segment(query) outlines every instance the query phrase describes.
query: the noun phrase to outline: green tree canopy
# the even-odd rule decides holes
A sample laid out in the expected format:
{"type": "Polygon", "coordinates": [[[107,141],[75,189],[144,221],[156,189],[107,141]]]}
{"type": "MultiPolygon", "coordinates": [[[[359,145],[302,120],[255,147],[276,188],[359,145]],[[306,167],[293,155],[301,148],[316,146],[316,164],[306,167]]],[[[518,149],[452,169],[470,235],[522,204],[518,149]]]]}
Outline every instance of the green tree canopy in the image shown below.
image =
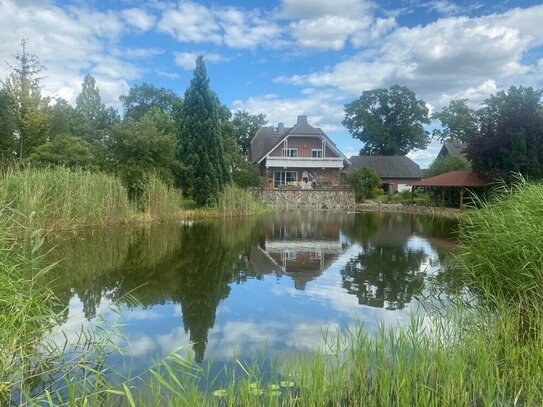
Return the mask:
{"type": "Polygon", "coordinates": [[[82,139],[71,135],[58,135],[51,140],[37,147],[29,156],[30,161],[38,164],[53,165],[60,165],[68,167],[82,167],[87,168],[91,166],[93,162],[93,157],[91,153],[89,144],[82,139]]]}
{"type": "Polygon", "coordinates": [[[512,87],[505,91],[501,91],[485,100],[479,112],[480,120],[480,132],[469,144],[467,148],[467,155],[475,171],[481,175],[491,179],[496,178],[510,179],[513,173],[521,173],[526,176],[539,178],[543,177],[543,107],[542,102],[543,90],[520,86],[522,87],[512,87]]]}
{"type": "Polygon", "coordinates": [[[196,65],[190,85],[185,94],[182,118],[179,134],[179,142],[178,157],[186,169],[181,179],[181,183],[184,193],[194,198],[199,205],[205,205],[210,198],[216,198],[218,194],[231,179],[224,153],[223,139],[221,131],[221,124],[218,112],[217,98],[210,88],[205,64],[202,55],[196,59],[196,65]]]}
{"type": "Polygon", "coordinates": [[[13,119],[14,126],[12,134],[16,145],[17,158],[21,160],[36,147],[46,141],[49,129],[49,98],[42,97],[39,74],[45,69],[40,63],[37,56],[28,53],[26,40],[21,40],[21,54],[15,55],[16,62],[3,86],[8,96],[7,102],[11,111],[10,115],[13,119]]]}
{"type": "Polygon", "coordinates": [[[150,84],[144,83],[143,84],[134,86],[130,89],[128,95],[121,95],[119,99],[123,107],[125,119],[139,120],[153,108],[158,108],[172,117],[177,117],[181,112],[183,100],[172,91],[164,88],[158,88],[150,84]]]}
{"type": "Polygon", "coordinates": [[[179,172],[179,164],[175,157],[175,152],[177,144],[177,140],[171,118],[158,108],[153,108],[139,121],[129,120],[115,125],[111,130],[106,143],[106,149],[107,155],[106,159],[107,165],[119,175],[129,190],[131,197],[135,198],[139,197],[147,173],[154,172],[163,180],[168,183],[173,183],[175,177],[179,172]]]}
{"type": "Polygon", "coordinates": [[[104,131],[110,128],[120,121],[119,116],[115,109],[111,108],[106,108],[102,102],[99,90],[96,86],[96,79],[90,75],[86,75],[83,80],[81,93],[77,97],[75,111],[77,116],[76,133],[87,141],[92,142],[101,142],[104,136],[104,131]]]}
{"type": "Polygon", "coordinates": [[[459,155],[449,155],[444,157],[437,157],[429,166],[424,175],[425,178],[428,178],[452,171],[463,170],[467,170],[470,168],[469,164],[466,159],[459,155]]]}
{"type": "Polygon", "coordinates": [[[453,139],[467,144],[478,132],[478,121],[477,112],[466,105],[466,98],[459,100],[451,100],[450,104],[439,112],[433,113],[432,119],[441,121],[442,129],[437,129],[433,131],[433,136],[442,141],[449,139],[453,139]]]}
{"type": "Polygon", "coordinates": [[[345,106],[345,118],[342,123],[351,133],[353,137],[362,141],[365,145],[360,154],[377,155],[404,155],[413,149],[425,149],[430,141],[428,132],[424,130],[423,124],[429,124],[428,109],[424,101],[416,98],[416,94],[408,88],[393,84],[389,89],[377,89],[363,92],[359,98],[345,106]]]}
{"type": "Polygon", "coordinates": [[[264,126],[267,122],[266,118],[264,114],[253,115],[246,111],[239,110],[234,113],[231,123],[234,127],[234,133],[237,144],[239,145],[244,155],[247,156],[251,140],[261,126],[264,126]]]}

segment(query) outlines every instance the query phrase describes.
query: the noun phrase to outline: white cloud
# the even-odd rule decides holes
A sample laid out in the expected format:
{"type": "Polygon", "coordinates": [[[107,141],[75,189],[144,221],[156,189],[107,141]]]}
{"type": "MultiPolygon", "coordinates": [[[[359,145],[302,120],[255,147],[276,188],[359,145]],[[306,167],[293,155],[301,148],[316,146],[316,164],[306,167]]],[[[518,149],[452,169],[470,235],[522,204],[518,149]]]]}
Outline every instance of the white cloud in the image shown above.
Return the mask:
{"type": "Polygon", "coordinates": [[[328,49],[339,50],[343,48],[347,40],[352,34],[371,26],[371,18],[367,17],[357,18],[351,18],[340,16],[324,16],[314,19],[306,20],[302,20],[291,23],[290,27],[293,35],[299,44],[304,47],[324,50],[328,49]]]}
{"type": "MultiPolygon", "coordinates": [[[[42,84],[46,95],[65,97],[74,104],[85,73],[89,72],[95,75],[104,103],[111,105],[118,103],[118,96],[128,88],[127,80],[140,78],[142,71],[132,64],[113,54],[124,28],[123,20],[114,12],[101,12],[84,8],[79,9],[72,7],[64,9],[53,4],[46,2],[30,6],[11,0],[2,0],[0,4],[0,25],[2,29],[0,45],[0,61],[13,61],[12,55],[20,52],[19,43],[22,38],[28,38],[28,52],[37,55],[47,70],[43,72],[44,77],[42,84]]],[[[9,67],[5,64],[0,64],[0,78],[7,76],[9,67]]]]}
{"type": "Polygon", "coordinates": [[[123,55],[128,58],[149,58],[158,55],[162,54],[165,52],[163,49],[157,48],[128,48],[124,50],[123,55]]]}
{"type": "Polygon", "coordinates": [[[136,8],[131,8],[129,9],[125,9],[121,11],[122,16],[129,25],[138,29],[142,31],[146,31],[150,29],[155,25],[156,17],[142,9],[136,8]]]}
{"type": "Polygon", "coordinates": [[[237,100],[232,103],[232,110],[246,110],[253,114],[257,114],[264,113],[269,123],[274,124],[282,121],[287,126],[293,125],[296,121],[298,115],[308,115],[308,122],[314,126],[320,127],[326,132],[344,130],[340,123],[344,118],[343,105],[338,101],[338,97],[335,93],[321,92],[315,92],[309,89],[301,98],[282,98],[275,94],[270,94],[252,97],[246,100],[237,100]]]}
{"type": "Polygon", "coordinates": [[[199,55],[204,55],[204,60],[207,64],[220,62],[223,61],[228,61],[228,59],[224,57],[219,54],[214,53],[194,52],[175,52],[175,62],[177,66],[181,67],[186,70],[192,70],[195,68],[195,64],[196,60],[199,55]]]}
{"type": "Polygon", "coordinates": [[[366,14],[374,7],[372,2],[363,0],[338,0],[334,1],[324,0],[283,0],[280,7],[279,16],[288,19],[313,19],[325,16],[343,16],[347,17],[351,16],[366,14]]]}
{"type": "MultiPolygon", "coordinates": [[[[281,81],[316,87],[331,86],[353,96],[359,95],[363,90],[389,86],[396,83],[408,86],[435,104],[438,94],[458,93],[470,87],[479,86],[483,81],[494,80],[500,87],[518,83],[537,70],[525,64],[521,58],[527,51],[541,45],[543,40],[543,5],[527,9],[514,9],[505,13],[474,18],[460,17],[445,18],[424,26],[398,28],[362,52],[329,68],[306,75],[297,74],[288,79],[277,78],[281,81]]],[[[382,22],[385,30],[393,26],[394,21],[382,22]]],[[[360,37],[355,37],[352,42],[361,41],[360,37]]],[[[538,78],[532,78],[536,85],[538,78]]]]}
{"type": "Polygon", "coordinates": [[[184,42],[194,42],[198,43],[205,42],[217,43],[218,44],[222,42],[222,38],[219,25],[212,10],[202,5],[188,1],[184,1],[179,3],[177,7],[165,10],[158,24],[160,30],[170,34],[179,41],[184,42]]]}

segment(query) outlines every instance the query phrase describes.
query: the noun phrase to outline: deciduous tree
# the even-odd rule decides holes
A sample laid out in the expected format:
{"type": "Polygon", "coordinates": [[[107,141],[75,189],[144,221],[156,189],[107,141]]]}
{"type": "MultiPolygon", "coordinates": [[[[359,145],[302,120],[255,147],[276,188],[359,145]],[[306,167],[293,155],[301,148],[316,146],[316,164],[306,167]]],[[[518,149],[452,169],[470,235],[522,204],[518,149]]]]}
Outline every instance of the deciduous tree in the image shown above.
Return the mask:
{"type": "Polygon", "coordinates": [[[167,114],[173,117],[178,117],[181,111],[183,102],[181,98],[172,91],[164,88],[158,88],[150,84],[144,83],[130,88],[128,95],[122,95],[119,99],[122,104],[124,111],[124,119],[139,120],[154,107],[158,108],[167,114]]]}
{"type": "Polygon", "coordinates": [[[483,107],[480,111],[480,132],[469,144],[467,150],[467,156],[476,172],[489,178],[496,178],[511,179],[512,174],[520,172],[524,175],[539,178],[543,177],[543,107],[542,102],[543,90],[520,86],[522,87],[512,87],[505,91],[500,91],[483,102],[483,107]]]}
{"type": "Polygon", "coordinates": [[[234,133],[237,144],[239,145],[244,155],[247,156],[251,140],[261,126],[264,126],[267,122],[264,114],[253,115],[246,111],[239,110],[234,113],[231,123],[234,127],[234,133]]]}
{"type": "Polygon", "coordinates": [[[432,118],[441,122],[442,128],[433,131],[433,136],[437,139],[444,141],[448,139],[453,139],[467,144],[478,132],[478,121],[477,112],[466,105],[467,98],[460,100],[452,100],[449,105],[440,111],[433,114],[432,118]]]}
{"type": "Polygon", "coordinates": [[[429,124],[428,109],[424,101],[416,98],[416,94],[407,88],[398,85],[394,85],[388,89],[379,89],[364,91],[358,99],[345,106],[345,118],[342,124],[348,128],[354,138],[361,140],[365,145],[360,154],[377,155],[404,155],[413,149],[424,149],[429,143],[429,133],[424,130],[423,124],[429,124]]]}

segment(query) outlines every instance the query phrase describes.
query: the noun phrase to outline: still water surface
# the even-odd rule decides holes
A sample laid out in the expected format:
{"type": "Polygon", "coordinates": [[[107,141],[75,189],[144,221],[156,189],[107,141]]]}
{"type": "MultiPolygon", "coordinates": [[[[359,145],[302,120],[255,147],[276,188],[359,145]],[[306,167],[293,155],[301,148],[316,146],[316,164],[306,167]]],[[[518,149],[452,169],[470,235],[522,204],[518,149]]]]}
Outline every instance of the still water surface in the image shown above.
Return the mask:
{"type": "Polygon", "coordinates": [[[136,372],[150,366],[152,362],[183,346],[187,356],[196,360],[230,361],[234,358],[251,358],[264,349],[269,356],[310,353],[323,344],[323,331],[336,332],[360,320],[368,332],[376,332],[380,322],[394,326],[408,323],[410,312],[421,312],[418,301],[439,278],[442,264],[454,247],[455,221],[413,214],[371,213],[287,212],[255,217],[216,220],[208,222],[164,225],[97,232],[55,240],[53,256],[62,260],[54,274],[56,293],[67,308],[62,328],[76,331],[81,324],[90,327],[100,319],[111,320],[120,318],[112,309],[113,304],[119,304],[122,311],[120,322],[126,324],[121,330],[128,340],[123,359],[112,361],[119,366],[122,362],[136,372]]]}

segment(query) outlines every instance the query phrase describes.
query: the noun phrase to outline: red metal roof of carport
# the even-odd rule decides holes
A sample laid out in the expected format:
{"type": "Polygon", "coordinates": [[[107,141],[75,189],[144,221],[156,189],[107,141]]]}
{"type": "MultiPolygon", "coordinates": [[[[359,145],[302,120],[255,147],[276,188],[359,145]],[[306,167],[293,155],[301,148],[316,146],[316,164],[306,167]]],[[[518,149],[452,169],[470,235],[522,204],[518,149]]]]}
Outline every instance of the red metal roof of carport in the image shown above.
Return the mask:
{"type": "Polygon", "coordinates": [[[422,186],[435,187],[469,187],[486,186],[490,184],[490,182],[483,179],[478,176],[472,171],[451,171],[437,176],[409,183],[407,184],[416,187],[422,186]]]}

